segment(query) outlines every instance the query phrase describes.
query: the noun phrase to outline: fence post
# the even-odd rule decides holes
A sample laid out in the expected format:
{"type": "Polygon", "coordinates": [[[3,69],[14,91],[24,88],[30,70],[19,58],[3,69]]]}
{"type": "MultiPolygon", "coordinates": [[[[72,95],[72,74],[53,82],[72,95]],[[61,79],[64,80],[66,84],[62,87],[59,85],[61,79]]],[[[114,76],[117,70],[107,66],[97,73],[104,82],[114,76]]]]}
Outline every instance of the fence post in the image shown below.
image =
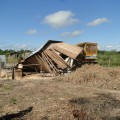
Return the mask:
{"type": "Polygon", "coordinates": [[[13,67],[12,76],[13,81],[15,78],[15,67],[13,67]]]}
{"type": "Polygon", "coordinates": [[[109,68],[111,65],[111,61],[109,57],[109,68]]]}

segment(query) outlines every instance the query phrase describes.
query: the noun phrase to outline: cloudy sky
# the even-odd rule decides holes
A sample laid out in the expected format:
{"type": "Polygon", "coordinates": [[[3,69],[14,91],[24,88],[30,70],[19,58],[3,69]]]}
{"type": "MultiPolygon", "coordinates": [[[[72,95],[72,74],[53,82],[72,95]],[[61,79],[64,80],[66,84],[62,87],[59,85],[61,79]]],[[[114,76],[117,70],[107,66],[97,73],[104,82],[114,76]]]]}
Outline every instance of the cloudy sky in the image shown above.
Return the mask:
{"type": "Polygon", "coordinates": [[[35,49],[40,47],[49,40],[55,40],[64,41],[65,43],[74,44],[82,42],[97,42],[100,49],[107,50],[120,50],[120,0],[0,0],[0,49],[35,49]]]}

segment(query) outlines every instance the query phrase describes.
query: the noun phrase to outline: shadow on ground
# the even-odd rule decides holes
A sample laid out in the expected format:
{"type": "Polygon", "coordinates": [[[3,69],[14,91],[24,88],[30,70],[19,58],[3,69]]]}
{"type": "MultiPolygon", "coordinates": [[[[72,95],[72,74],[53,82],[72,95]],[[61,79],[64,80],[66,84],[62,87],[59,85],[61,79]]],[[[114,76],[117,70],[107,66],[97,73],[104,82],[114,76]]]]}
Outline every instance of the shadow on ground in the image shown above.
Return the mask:
{"type": "Polygon", "coordinates": [[[0,120],[14,120],[12,119],[21,120],[25,120],[21,118],[23,117],[23,116],[32,111],[33,107],[30,107],[26,109],[18,112],[19,113],[7,114],[4,116],[0,117],[0,120]]]}
{"type": "Polygon", "coordinates": [[[78,120],[94,120],[98,119],[105,120],[120,120],[120,100],[117,100],[116,98],[109,94],[96,94],[96,96],[95,97],[85,98],[83,97],[79,98],[75,98],[69,101],[69,103],[72,109],[72,113],[75,118],[78,118],[78,120]]]}

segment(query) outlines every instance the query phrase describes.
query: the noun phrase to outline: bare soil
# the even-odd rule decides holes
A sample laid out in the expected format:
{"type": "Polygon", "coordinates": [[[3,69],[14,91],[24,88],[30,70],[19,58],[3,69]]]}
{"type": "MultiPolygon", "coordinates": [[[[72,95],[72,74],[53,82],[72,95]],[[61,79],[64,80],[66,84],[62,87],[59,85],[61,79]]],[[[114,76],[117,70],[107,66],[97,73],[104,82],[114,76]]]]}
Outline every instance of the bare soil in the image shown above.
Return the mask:
{"type": "Polygon", "coordinates": [[[47,79],[43,77],[35,80],[0,80],[0,120],[120,120],[120,68],[104,68],[98,65],[86,65],[78,69],[74,72],[63,76],[52,78],[48,77],[47,79]]]}

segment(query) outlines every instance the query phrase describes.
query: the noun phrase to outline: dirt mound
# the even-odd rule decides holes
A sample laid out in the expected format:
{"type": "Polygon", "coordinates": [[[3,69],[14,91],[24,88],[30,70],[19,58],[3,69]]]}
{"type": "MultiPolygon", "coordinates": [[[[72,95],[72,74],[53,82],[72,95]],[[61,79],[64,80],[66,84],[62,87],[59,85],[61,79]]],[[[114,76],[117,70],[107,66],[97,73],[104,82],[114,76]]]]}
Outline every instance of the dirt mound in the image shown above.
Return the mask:
{"type": "Polygon", "coordinates": [[[99,65],[84,65],[84,66],[76,70],[76,71],[66,75],[66,76],[58,78],[63,80],[65,80],[63,81],[70,82],[75,84],[84,85],[90,87],[106,88],[109,89],[120,89],[120,68],[106,68],[99,65]]]}

